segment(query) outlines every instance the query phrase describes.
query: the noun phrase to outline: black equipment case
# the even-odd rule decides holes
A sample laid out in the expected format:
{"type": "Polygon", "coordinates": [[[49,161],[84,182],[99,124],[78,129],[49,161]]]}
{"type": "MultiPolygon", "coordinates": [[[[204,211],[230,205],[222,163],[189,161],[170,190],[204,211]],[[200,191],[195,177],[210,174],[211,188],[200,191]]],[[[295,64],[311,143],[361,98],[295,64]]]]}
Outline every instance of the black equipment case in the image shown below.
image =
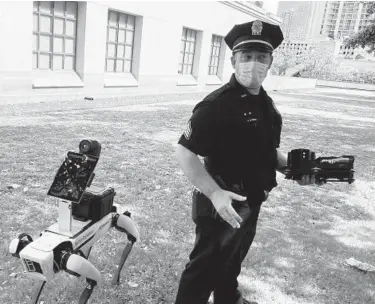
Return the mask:
{"type": "Polygon", "coordinates": [[[82,221],[92,220],[94,222],[98,221],[111,212],[113,204],[114,198],[116,194],[112,187],[105,188],[101,188],[94,186],[86,189],[79,203],[72,203],[72,214],[74,219],[82,221]]]}

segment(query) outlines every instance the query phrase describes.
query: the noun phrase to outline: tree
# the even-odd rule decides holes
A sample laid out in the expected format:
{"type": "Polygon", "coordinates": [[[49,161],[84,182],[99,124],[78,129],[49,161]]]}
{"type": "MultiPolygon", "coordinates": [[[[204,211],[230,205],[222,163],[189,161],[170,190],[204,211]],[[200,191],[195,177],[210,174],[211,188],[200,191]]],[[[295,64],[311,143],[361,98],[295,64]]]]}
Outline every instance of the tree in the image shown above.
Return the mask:
{"type": "Polygon", "coordinates": [[[297,59],[293,51],[289,49],[279,49],[274,52],[273,57],[274,55],[274,60],[272,65],[271,68],[271,74],[280,76],[284,76],[287,69],[295,66],[296,64],[296,59],[297,59]]]}
{"type": "MultiPolygon", "coordinates": [[[[363,29],[346,40],[344,42],[345,46],[351,47],[354,48],[361,47],[363,48],[368,47],[368,53],[374,53],[375,55],[375,18],[372,18],[371,23],[363,29]]],[[[365,2],[363,3],[367,3],[367,16],[375,14],[375,2],[365,2]]]]}
{"type": "Polygon", "coordinates": [[[300,72],[301,77],[315,78],[319,78],[328,73],[335,72],[338,67],[338,63],[332,55],[332,51],[322,48],[318,48],[310,46],[308,50],[298,55],[294,49],[277,49],[274,53],[274,59],[270,73],[272,75],[285,76],[287,71],[300,72]]]}
{"type": "Polygon", "coordinates": [[[304,77],[315,78],[321,79],[325,74],[334,73],[338,68],[339,64],[337,60],[332,56],[332,52],[328,49],[320,48],[315,48],[311,47],[308,51],[301,56],[297,62],[298,63],[300,62],[304,64],[303,69],[301,69],[301,72],[304,77]]]}

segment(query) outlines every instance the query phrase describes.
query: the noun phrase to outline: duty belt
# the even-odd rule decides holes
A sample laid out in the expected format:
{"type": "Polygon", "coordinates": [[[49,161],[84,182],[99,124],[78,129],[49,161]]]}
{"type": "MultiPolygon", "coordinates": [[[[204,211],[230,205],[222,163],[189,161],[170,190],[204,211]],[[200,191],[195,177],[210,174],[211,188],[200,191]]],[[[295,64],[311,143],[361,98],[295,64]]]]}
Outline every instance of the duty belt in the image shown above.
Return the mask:
{"type": "Polygon", "coordinates": [[[224,182],[224,181],[220,175],[214,175],[213,178],[221,188],[225,190],[230,191],[243,196],[247,196],[248,195],[248,191],[246,190],[244,186],[243,181],[241,181],[234,183],[228,183],[224,182]]]}

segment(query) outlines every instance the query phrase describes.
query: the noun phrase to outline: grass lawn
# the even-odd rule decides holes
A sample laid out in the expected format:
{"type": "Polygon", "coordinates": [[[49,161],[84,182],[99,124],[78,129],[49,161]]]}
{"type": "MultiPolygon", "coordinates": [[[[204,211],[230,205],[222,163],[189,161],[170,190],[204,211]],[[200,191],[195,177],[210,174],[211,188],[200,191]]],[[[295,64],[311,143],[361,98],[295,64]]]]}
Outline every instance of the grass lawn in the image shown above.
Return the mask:
{"type": "MultiPolygon", "coordinates": [[[[20,261],[8,254],[8,243],[21,232],[27,232],[35,238],[57,219],[57,200],[46,195],[58,168],[69,150],[78,151],[78,143],[85,138],[100,140],[102,151],[93,184],[114,186],[117,193],[115,201],[122,209],[130,211],[141,232],[141,241],[136,244],[123,270],[121,285],[114,288],[110,283],[126,241],[124,235],[114,229],[93,247],[90,260],[101,272],[105,280],[104,285],[94,290],[90,303],[150,303],[154,304],[173,303],[181,274],[194,241],[194,228],[191,218],[191,187],[179,168],[174,157],[174,145],[183,131],[193,106],[204,94],[189,94],[108,99],[0,106],[0,195],[2,211],[0,215],[0,303],[29,303],[33,290],[38,282],[23,275],[20,261]]],[[[256,237],[243,266],[239,282],[244,295],[263,304],[360,304],[375,303],[375,274],[363,272],[345,265],[345,260],[351,257],[375,265],[375,181],[375,101],[369,96],[331,94],[327,91],[321,96],[291,92],[274,94],[274,99],[284,119],[281,149],[286,152],[296,148],[309,148],[321,156],[349,154],[355,155],[355,184],[332,183],[321,186],[302,186],[278,176],[279,187],[273,190],[262,208],[256,237]]],[[[47,284],[40,298],[43,303],[76,303],[85,285],[85,280],[60,272],[55,280],[47,284]]]]}

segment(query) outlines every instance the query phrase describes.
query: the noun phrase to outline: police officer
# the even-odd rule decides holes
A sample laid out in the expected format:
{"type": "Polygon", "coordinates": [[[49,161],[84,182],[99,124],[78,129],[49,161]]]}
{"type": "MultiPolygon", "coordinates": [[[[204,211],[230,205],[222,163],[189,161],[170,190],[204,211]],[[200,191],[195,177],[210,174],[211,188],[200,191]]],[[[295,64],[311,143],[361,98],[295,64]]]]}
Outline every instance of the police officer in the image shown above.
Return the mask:
{"type": "MultiPolygon", "coordinates": [[[[224,39],[233,53],[231,60],[235,72],[228,83],[210,94],[193,108],[193,114],[184,133],[180,138],[176,151],[176,156],[185,174],[195,187],[193,194],[192,218],[196,226],[196,240],[187,265],[182,274],[175,304],[206,304],[212,291],[215,304],[233,304],[252,303],[242,298],[238,288],[237,278],[240,273],[242,263],[250,247],[255,235],[258,216],[262,202],[266,200],[269,192],[276,186],[276,171],[287,165],[286,156],[279,151],[282,118],[271,99],[263,88],[262,84],[273,61],[272,52],[283,42],[283,34],[278,26],[257,20],[235,26],[224,39]],[[204,164],[199,160],[198,156],[204,157],[204,164]]],[[[304,176],[299,184],[313,184],[314,176],[304,176]]]]}

